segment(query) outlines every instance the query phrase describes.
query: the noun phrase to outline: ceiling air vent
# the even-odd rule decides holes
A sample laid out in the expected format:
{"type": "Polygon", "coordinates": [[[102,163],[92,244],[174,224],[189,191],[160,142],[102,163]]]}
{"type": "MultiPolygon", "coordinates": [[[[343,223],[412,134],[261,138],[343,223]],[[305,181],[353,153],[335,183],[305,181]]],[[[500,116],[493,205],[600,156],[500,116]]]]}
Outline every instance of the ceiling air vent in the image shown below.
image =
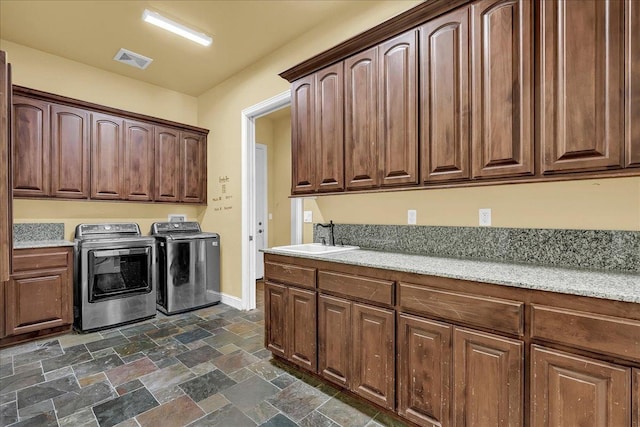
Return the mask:
{"type": "Polygon", "coordinates": [[[135,67],[141,69],[146,69],[153,59],[144,56],[126,49],[121,48],[117,53],[113,59],[116,61],[135,67]]]}

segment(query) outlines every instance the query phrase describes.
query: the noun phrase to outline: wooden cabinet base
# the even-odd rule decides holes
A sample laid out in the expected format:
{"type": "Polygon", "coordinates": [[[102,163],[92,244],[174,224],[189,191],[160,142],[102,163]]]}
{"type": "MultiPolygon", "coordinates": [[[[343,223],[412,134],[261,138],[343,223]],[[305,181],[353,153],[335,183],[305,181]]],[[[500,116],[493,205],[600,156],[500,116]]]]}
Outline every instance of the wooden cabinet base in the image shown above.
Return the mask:
{"type": "Polygon", "coordinates": [[[13,345],[36,340],[41,339],[47,337],[52,337],[67,333],[72,331],[72,325],[66,325],[59,327],[44,329],[18,335],[5,337],[0,340],[0,348],[7,347],[13,345]]]}

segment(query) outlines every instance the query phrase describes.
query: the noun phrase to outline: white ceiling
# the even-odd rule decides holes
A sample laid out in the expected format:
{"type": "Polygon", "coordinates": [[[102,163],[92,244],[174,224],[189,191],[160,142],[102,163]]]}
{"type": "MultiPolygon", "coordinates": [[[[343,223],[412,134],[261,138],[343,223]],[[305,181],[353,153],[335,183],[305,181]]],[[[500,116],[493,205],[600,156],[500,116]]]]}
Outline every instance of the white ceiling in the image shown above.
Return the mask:
{"type": "Polygon", "coordinates": [[[356,13],[360,10],[365,10],[378,1],[372,0],[235,0],[130,1],[119,0],[0,0],[0,38],[95,67],[190,95],[197,96],[324,21],[343,13],[356,13]],[[145,7],[213,36],[213,45],[204,47],[143,22],[141,16],[145,7]],[[113,57],[121,47],[152,58],[153,62],[145,71],[112,61],[113,57]]]}

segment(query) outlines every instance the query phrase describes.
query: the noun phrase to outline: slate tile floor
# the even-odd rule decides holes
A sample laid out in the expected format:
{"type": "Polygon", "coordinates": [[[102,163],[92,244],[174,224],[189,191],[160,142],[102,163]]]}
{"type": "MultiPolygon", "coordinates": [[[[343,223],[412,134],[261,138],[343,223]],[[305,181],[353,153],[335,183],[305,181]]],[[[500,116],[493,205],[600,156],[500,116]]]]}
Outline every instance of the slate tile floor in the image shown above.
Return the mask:
{"type": "Polygon", "coordinates": [[[256,426],[349,427],[402,426],[397,420],[390,419],[372,407],[356,401],[327,385],[274,362],[263,344],[264,322],[262,292],[258,290],[258,310],[242,312],[223,304],[180,315],[166,316],[158,313],[155,319],[132,325],[86,334],[69,334],[0,350],[0,426],[121,427],[154,426],[212,426],[233,427],[256,426]]]}

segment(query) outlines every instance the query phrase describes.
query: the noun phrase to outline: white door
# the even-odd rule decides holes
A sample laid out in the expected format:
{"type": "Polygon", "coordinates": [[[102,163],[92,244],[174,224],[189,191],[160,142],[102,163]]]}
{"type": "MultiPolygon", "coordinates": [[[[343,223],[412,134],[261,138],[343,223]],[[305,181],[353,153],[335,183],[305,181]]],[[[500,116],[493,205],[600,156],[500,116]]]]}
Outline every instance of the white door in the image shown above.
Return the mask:
{"type": "Polygon", "coordinates": [[[267,247],[267,219],[268,215],[267,200],[267,146],[260,144],[256,144],[255,155],[255,188],[256,192],[255,196],[256,222],[256,279],[261,279],[264,275],[264,254],[259,250],[267,247]]]}

